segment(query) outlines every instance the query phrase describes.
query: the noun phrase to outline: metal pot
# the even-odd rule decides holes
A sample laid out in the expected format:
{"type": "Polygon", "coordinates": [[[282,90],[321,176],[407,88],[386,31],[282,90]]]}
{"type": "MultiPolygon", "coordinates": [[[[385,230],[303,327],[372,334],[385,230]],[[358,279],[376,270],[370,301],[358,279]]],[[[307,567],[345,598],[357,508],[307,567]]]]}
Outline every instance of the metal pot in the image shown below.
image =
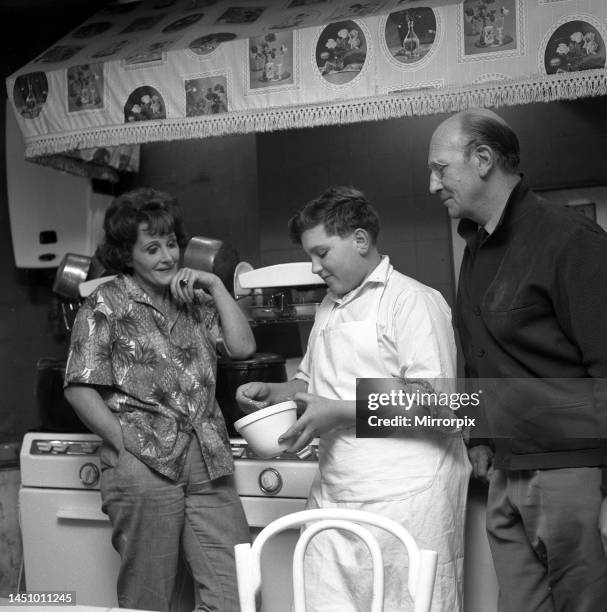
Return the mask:
{"type": "Polygon", "coordinates": [[[228,290],[233,294],[234,273],[239,260],[237,252],[234,247],[221,240],[200,236],[195,236],[190,239],[185,249],[183,259],[184,266],[206,271],[216,274],[222,281],[228,290]]]}
{"type": "Polygon", "coordinates": [[[91,257],[72,253],[66,253],[63,258],[57,270],[52,290],[57,294],[70,299],[79,299],[79,294],[78,288],[80,284],[86,280],[88,275],[91,264],[91,257]]]}

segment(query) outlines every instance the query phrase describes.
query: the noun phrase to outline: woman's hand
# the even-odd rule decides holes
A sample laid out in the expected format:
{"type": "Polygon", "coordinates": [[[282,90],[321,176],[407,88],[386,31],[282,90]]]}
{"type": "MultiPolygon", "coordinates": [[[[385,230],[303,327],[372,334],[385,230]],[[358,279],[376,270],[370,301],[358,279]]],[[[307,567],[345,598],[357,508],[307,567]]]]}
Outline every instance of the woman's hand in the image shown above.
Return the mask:
{"type": "Polygon", "coordinates": [[[316,437],[337,427],[355,423],[355,402],[350,402],[338,400],[332,400],[304,392],[297,392],[294,397],[299,407],[304,407],[304,411],[295,424],[280,436],[279,442],[291,439],[291,445],[286,452],[297,452],[305,447],[316,437]]]}
{"type": "Polygon", "coordinates": [[[91,431],[99,436],[113,449],[118,453],[124,446],[122,430],[120,423],[117,417],[108,407],[95,387],[84,384],[71,384],[64,390],[64,395],[78,416],[91,431]]]}
{"type": "Polygon", "coordinates": [[[194,290],[196,286],[205,290],[213,299],[219,315],[223,336],[223,343],[232,359],[248,359],[256,350],[254,337],[247,320],[242,311],[230,294],[222,281],[217,275],[200,270],[185,267],[178,270],[171,281],[170,288],[172,295],[186,303],[193,303],[195,298],[194,290]]]}
{"type": "Polygon", "coordinates": [[[203,289],[209,294],[213,294],[220,286],[223,287],[223,283],[215,274],[195,269],[185,267],[179,269],[171,280],[170,289],[173,296],[185,303],[192,303],[194,299],[194,290],[196,286],[203,289]]]}

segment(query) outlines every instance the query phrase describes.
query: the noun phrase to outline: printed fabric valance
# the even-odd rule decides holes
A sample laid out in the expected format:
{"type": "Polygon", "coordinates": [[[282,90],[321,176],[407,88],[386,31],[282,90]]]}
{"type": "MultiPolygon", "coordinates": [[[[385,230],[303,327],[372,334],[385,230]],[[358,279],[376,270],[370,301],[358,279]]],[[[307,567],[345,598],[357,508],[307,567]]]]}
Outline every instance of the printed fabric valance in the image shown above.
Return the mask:
{"type": "Polygon", "coordinates": [[[495,106],[603,95],[607,92],[606,49],[607,2],[603,0],[376,0],[357,2],[338,0],[147,0],[109,5],[7,79],[7,91],[25,139],[27,158],[84,150],[123,145],[332,124],[455,111],[471,106],[495,106]]]}

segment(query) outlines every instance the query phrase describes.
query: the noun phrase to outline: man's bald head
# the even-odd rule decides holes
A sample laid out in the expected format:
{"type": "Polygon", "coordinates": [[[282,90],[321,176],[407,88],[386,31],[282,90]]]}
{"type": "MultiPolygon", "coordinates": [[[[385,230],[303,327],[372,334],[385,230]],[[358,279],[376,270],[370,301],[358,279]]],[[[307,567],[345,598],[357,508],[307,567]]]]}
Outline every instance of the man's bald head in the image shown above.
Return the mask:
{"type": "Polygon", "coordinates": [[[496,164],[506,173],[517,173],[520,160],[520,150],[518,138],[513,130],[501,117],[491,110],[482,108],[473,108],[455,114],[440,124],[435,133],[443,131],[457,131],[459,138],[465,145],[465,150],[467,155],[477,147],[483,145],[490,147],[494,153],[496,164]]]}

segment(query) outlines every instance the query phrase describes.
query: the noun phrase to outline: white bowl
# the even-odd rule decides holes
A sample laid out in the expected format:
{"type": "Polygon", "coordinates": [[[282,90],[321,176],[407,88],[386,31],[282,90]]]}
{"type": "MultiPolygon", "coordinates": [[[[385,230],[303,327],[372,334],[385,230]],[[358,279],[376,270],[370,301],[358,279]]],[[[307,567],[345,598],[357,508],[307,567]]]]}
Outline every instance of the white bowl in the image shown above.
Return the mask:
{"type": "Polygon", "coordinates": [[[279,443],[277,439],[297,421],[296,409],[298,405],[293,401],[285,401],[259,410],[243,417],[234,423],[234,428],[247,442],[255,454],[261,458],[269,458],[281,454],[290,444],[285,442],[279,443]]]}

